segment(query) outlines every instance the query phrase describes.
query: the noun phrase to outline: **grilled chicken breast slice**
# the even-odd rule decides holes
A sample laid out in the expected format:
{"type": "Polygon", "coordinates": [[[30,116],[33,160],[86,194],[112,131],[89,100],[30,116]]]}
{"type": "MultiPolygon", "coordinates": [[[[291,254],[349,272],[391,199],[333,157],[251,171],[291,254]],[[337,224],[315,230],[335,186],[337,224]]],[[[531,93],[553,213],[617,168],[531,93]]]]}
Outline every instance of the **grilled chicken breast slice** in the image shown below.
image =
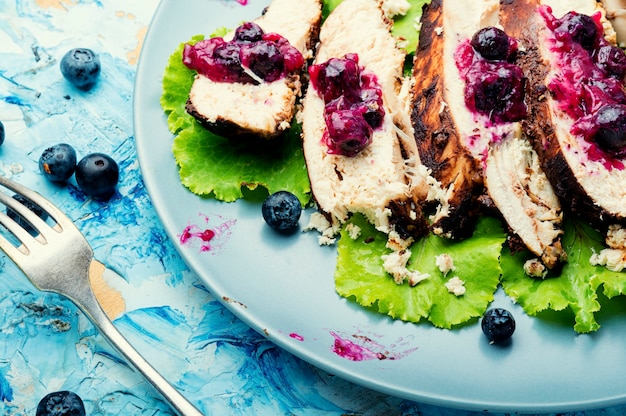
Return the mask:
{"type": "Polygon", "coordinates": [[[381,127],[373,129],[372,142],[355,156],[331,154],[322,139],[327,128],[324,116],[325,102],[316,89],[310,85],[304,99],[301,113],[303,148],[314,198],[321,212],[325,213],[334,223],[342,223],[353,213],[362,213],[381,231],[388,233],[395,232],[403,237],[416,238],[425,234],[428,230],[421,206],[421,199],[429,193],[429,178],[426,168],[421,164],[405,103],[402,99],[404,52],[396,46],[396,40],[390,32],[392,22],[386,18],[377,1],[345,0],[327,18],[320,31],[320,46],[316,53],[315,64],[322,64],[333,58],[343,58],[347,54],[357,54],[359,66],[376,76],[382,92],[382,101],[385,112],[381,127]]]}
{"type": "MultiPolygon", "coordinates": [[[[431,7],[441,10],[433,13],[436,22],[434,27],[428,16],[423,23],[432,34],[423,36],[416,60],[416,83],[421,82],[422,91],[416,90],[416,103],[413,115],[417,140],[421,145],[421,153],[435,156],[423,159],[429,161],[456,157],[463,164],[430,166],[436,178],[451,189],[450,196],[459,195],[469,202],[475,203],[474,195],[481,184],[508,225],[509,229],[520,239],[527,248],[541,259],[545,266],[552,268],[565,259],[560,241],[562,217],[560,203],[539,164],[537,155],[522,132],[519,122],[494,122],[489,116],[470,111],[464,100],[466,89],[465,80],[461,77],[456,61],[460,44],[469,40],[480,28],[499,25],[501,11],[498,0],[485,0],[468,5],[461,0],[445,0],[431,3],[431,7]],[[427,86],[425,77],[430,77],[440,84],[438,100],[432,103],[432,89],[427,86]],[[429,132],[442,132],[441,126],[445,128],[446,146],[437,148],[436,136],[428,137],[429,132]],[[456,186],[454,182],[463,179],[464,189],[456,186]],[[434,57],[437,61],[428,73],[428,68],[434,57]],[[440,52],[432,52],[434,42],[440,52]],[[464,169],[465,176],[458,175],[460,169],[464,169]],[[430,105],[430,114],[424,111],[430,105]],[[466,158],[471,155],[472,161],[466,158]],[[480,176],[481,182],[475,179],[480,176]]],[[[457,231],[463,223],[453,224],[452,235],[464,233],[457,231]]]]}
{"type": "MultiPolygon", "coordinates": [[[[264,82],[257,84],[242,83],[216,82],[202,75],[197,75],[190,91],[186,109],[209,130],[225,137],[259,137],[265,139],[275,138],[289,129],[296,111],[296,99],[301,95],[302,83],[300,73],[292,73],[281,79],[271,82],[264,82]]],[[[273,0],[263,15],[254,20],[266,33],[277,33],[284,37],[307,59],[312,58],[312,51],[317,42],[321,20],[322,5],[320,0],[273,0]]],[[[223,36],[225,40],[232,39],[233,32],[223,36]]]]}
{"type": "Polygon", "coordinates": [[[491,146],[485,165],[485,184],[489,194],[511,230],[533,254],[539,257],[542,263],[550,270],[567,259],[562,247],[560,238],[562,234],[562,214],[560,202],[541,167],[538,156],[526,138],[511,138],[491,146]]]}
{"type": "MultiPolygon", "coordinates": [[[[529,80],[529,90],[530,117],[523,124],[524,131],[535,140],[534,147],[539,154],[544,169],[557,194],[567,209],[581,216],[598,228],[605,229],[609,224],[623,222],[626,218],[626,169],[607,169],[602,160],[591,160],[587,152],[588,146],[583,139],[571,133],[574,120],[559,107],[559,103],[549,88],[551,80],[558,75],[557,57],[548,49],[550,33],[543,18],[537,11],[542,2],[531,0],[520,0],[503,6],[512,17],[506,25],[511,30],[519,33],[518,37],[524,46],[524,50],[519,57],[519,62],[529,80]]],[[[591,14],[597,11],[603,12],[599,3],[592,0],[578,0],[573,4],[567,5],[552,1],[548,2],[553,8],[554,16],[559,17],[569,11],[575,11],[585,14],[591,14]]],[[[615,40],[615,32],[611,30],[608,20],[603,19],[605,34],[611,42],[615,40]]]]}

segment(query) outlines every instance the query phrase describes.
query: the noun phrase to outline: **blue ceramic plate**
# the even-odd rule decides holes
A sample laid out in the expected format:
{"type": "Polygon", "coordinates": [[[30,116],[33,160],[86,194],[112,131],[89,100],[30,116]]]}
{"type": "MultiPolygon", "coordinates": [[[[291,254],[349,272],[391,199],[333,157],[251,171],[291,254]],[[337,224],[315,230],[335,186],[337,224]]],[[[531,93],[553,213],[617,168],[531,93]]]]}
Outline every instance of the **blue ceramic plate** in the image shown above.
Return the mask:
{"type": "Polygon", "coordinates": [[[278,236],[263,223],[259,204],[243,201],[224,203],[194,195],[181,185],[171,149],[173,139],[160,106],[161,80],[168,58],[178,45],[197,34],[209,34],[219,26],[234,27],[241,21],[259,16],[268,1],[251,0],[245,7],[234,1],[200,0],[162,0],[146,38],[137,74],[134,109],[136,139],[141,168],[148,191],[166,230],[189,267],[198,274],[215,296],[221,299],[230,310],[249,325],[285,349],[318,367],[372,389],[426,403],[471,410],[538,412],[568,411],[609,406],[626,402],[626,373],[622,365],[626,352],[626,319],[617,312],[610,313],[602,322],[603,328],[593,335],[575,335],[570,324],[546,318],[530,318],[499,292],[493,305],[509,308],[517,316],[517,329],[512,343],[505,347],[489,346],[478,324],[452,331],[435,329],[429,324],[408,324],[371,312],[337,295],[334,289],[335,247],[319,247],[316,233],[299,233],[290,237],[278,236]],[[217,234],[203,250],[202,231],[213,229],[217,234]],[[336,350],[337,346],[352,347],[352,361],[336,350]],[[189,238],[180,239],[186,231],[189,238]]]}

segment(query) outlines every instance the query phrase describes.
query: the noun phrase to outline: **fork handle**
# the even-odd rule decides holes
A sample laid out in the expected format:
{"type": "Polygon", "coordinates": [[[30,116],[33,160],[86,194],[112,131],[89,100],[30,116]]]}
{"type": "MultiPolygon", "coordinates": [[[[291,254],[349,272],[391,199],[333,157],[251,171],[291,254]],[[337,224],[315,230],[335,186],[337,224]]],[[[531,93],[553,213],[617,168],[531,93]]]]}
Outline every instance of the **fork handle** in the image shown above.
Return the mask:
{"type": "MultiPolygon", "coordinates": [[[[164,397],[175,411],[181,416],[202,416],[204,415],[176,389],[133,347],[113,324],[102,307],[93,291],[86,291],[81,294],[75,294],[72,299],[77,305],[94,323],[109,342],[114,347],[124,356],[128,363],[144,376],[147,381],[164,397]]],[[[93,259],[90,268],[90,280],[93,281],[93,274],[102,272],[115,273],[93,259]]]]}
{"type": "Polygon", "coordinates": [[[153,386],[169,403],[174,410],[181,416],[203,416],[203,414],[192,404],[176,389],[156,370],[137,351],[124,337],[101,310],[101,316],[97,318],[94,315],[94,321],[102,333],[115,348],[125,357],[128,362],[150,382],[153,386]]]}

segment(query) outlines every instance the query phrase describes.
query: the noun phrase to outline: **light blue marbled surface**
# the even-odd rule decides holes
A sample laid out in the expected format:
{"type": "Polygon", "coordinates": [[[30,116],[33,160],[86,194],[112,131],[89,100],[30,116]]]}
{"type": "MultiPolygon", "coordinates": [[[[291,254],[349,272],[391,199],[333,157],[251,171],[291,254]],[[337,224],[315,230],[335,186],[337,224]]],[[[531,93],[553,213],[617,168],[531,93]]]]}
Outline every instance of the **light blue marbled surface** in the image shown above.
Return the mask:
{"type": "MultiPolygon", "coordinates": [[[[139,47],[158,0],[5,0],[0,2],[0,119],[6,126],[7,138],[0,150],[0,172],[38,190],[67,212],[93,246],[96,256],[122,275],[125,280],[108,282],[125,298],[125,312],[114,322],[136,347],[208,415],[332,415],[353,414],[376,415],[449,415],[466,416],[482,414],[423,405],[364,389],[311,366],[285,352],[238,320],[210,295],[196,276],[187,268],[168,239],[144,189],[134,146],[132,119],[133,86],[139,47]],[[44,147],[60,142],[71,143],[81,156],[95,150],[111,154],[121,166],[119,192],[105,204],[85,199],[72,180],[67,187],[51,185],[38,173],[37,161],[44,147]],[[92,48],[100,54],[104,71],[95,89],[84,94],[66,84],[58,69],[58,62],[66,51],[77,46],[92,48]]],[[[36,291],[7,257],[0,256],[0,410],[3,415],[32,415],[40,398],[50,391],[68,389],[83,397],[89,415],[166,415],[172,412],[140,377],[127,367],[74,305],[59,296],[36,291]]],[[[626,414],[626,407],[575,413],[590,416],[626,414]]]]}

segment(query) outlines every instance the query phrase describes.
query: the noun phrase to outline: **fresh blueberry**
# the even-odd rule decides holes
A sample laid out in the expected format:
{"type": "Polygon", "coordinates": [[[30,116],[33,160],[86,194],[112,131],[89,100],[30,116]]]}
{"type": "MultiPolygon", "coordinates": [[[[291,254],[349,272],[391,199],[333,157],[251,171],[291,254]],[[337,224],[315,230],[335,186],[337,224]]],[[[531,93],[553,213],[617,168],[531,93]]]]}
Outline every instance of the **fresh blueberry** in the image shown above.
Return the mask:
{"type": "Polygon", "coordinates": [[[262,215],[267,224],[272,228],[280,232],[289,232],[295,230],[301,215],[302,207],[298,198],[292,193],[285,191],[279,191],[266,198],[262,205],[262,215]]]}
{"type": "Polygon", "coordinates": [[[63,57],[60,63],[60,69],[63,75],[67,80],[78,88],[84,90],[90,90],[96,82],[101,70],[101,66],[99,56],[89,49],[85,48],[76,48],[67,52],[63,57]]]}
{"type": "Polygon", "coordinates": [[[64,143],[59,143],[45,149],[39,159],[39,169],[44,176],[51,181],[60,182],[65,182],[73,175],[76,168],[77,160],[76,150],[71,145],[64,143]]]}
{"type": "Polygon", "coordinates": [[[86,411],[82,399],[75,393],[68,391],[57,391],[49,394],[42,398],[37,407],[36,416],[86,416],[86,411]]]}
{"type": "Polygon", "coordinates": [[[513,334],[515,330],[515,321],[513,315],[508,310],[501,308],[494,308],[487,311],[482,318],[481,327],[483,332],[487,337],[491,345],[492,343],[500,343],[509,339],[513,334]]]}
{"type": "Polygon", "coordinates": [[[0,144],[1,146],[4,142],[5,138],[5,129],[4,125],[0,120],[0,144]]]}
{"type": "Polygon", "coordinates": [[[115,160],[103,153],[93,153],[86,156],[79,161],[76,167],[75,176],[76,181],[80,189],[87,195],[96,199],[104,200],[109,198],[114,194],[119,178],[119,167],[115,160]]]}
{"type": "MultiPolygon", "coordinates": [[[[49,216],[47,212],[42,209],[39,205],[37,205],[24,197],[20,194],[16,194],[12,197],[24,205],[38,216],[43,220],[47,220],[49,216]]],[[[9,207],[7,205],[6,209],[6,213],[9,217],[15,221],[33,236],[39,233],[33,228],[29,222],[24,219],[21,215],[9,207]]]]}

